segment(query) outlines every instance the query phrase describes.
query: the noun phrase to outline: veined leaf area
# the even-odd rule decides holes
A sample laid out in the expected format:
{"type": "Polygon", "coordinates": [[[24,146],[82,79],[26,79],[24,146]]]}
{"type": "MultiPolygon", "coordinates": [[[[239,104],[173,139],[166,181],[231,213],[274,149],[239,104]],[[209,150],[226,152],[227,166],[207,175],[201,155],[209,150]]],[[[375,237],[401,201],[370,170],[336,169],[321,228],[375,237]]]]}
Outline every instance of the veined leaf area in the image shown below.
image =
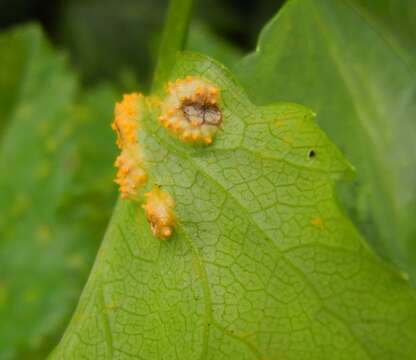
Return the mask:
{"type": "Polygon", "coordinates": [[[311,107],[318,114],[317,122],[340,148],[357,169],[356,181],[340,186],[343,202],[353,220],[374,248],[384,257],[408,274],[412,283],[416,285],[416,224],[413,217],[416,212],[416,120],[416,91],[415,72],[416,48],[413,34],[416,30],[413,14],[416,10],[415,2],[407,0],[396,1],[388,0],[371,1],[357,0],[291,0],[264,28],[259,39],[257,50],[242,60],[236,67],[236,74],[249,93],[250,98],[258,105],[287,100],[299,102],[311,107]]]}
{"type": "Polygon", "coordinates": [[[150,169],[150,181],[159,184],[175,198],[178,222],[173,236],[167,241],[160,241],[152,236],[142,209],[135,203],[122,201],[118,204],[77,310],[61,342],[50,359],[375,359],[412,359],[416,352],[416,300],[414,291],[402,277],[372,254],[348,219],[340,212],[333,195],[334,181],[350,171],[350,166],[313,120],[313,114],[302,106],[285,103],[256,108],[222,66],[206,58],[192,54],[183,54],[171,75],[171,81],[189,75],[203,78],[221,89],[220,107],[225,118],[212,146],[193,146],[176,140],[157,124],[157,110],[149,110],[139,134],[150,169]]]}

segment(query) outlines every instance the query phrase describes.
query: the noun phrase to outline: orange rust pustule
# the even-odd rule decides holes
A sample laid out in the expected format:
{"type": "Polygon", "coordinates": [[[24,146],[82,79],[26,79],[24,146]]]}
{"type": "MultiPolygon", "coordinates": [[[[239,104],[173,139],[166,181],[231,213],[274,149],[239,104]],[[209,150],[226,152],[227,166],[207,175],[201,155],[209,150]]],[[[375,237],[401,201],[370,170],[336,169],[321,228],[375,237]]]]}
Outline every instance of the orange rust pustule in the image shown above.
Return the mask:
{"type": "Polygon", "coordinates": [[[179,79],[174,82],[167,85],[167,90],[168,94],[161,104],[161,114],[158,119],[161,125],[167,128],[183,141],[188,142],[198,142],[208,144],[212,144],[214,136],[222,122],[223,118],[222,112],[219,106],[219,100],[220,92],[218,88],[198,78],[189,76],[184,79],[179,79]]]}
{"type": "Polygon", "coordinates": [[[121,153],[117,158],[114,165],[118,168],[118,170],[115,181],[119,186],[122,199],[135,199],[141,186],[145,184],[147,177],[146,171],[142,168],[142,161],[139,155],[140,148],[138,144],[136,146],[132,145],[128,148],[123,149],[121,153]]]}
{"type": "Polygon", "coordinates": [[[152,233],[161,240],[165,240],[172,236],[175,223],[175,218],[174,211],[175,203],[172,197],[168,192],[161,190],[159,186],[155,186],[151,191],[145,194],[146,202],[142,207],[144,208],[146,217],[150,225],[152,233]]]}
{"type": "Polygon", "coordinates": [[[115,110],[115,118],[112,124],[112,128],[117,134],[117,146],[121,149],[129,144],[137,143],[137,133],[139,121],[140,111],[140,101],[144,95],[137,93],[123,95],[123,101],[116,103],[115,110]]]}
{"type": "Polygon", "coordinates": [[[140,93],[124,94],[122,102],[116,103],[115,110],[115,119],[112,125],[113,130],[117,133],[116,145],[121,149],[121,153],[117,158],[114,164],[118,169],[115,181],[119,186],[122,199],[136,199],[140,188],[147,181],[147,175],[143,165],[143,156],[141,147],[139,143],[137,134],[143,110],[143,97],[140,93]]]}

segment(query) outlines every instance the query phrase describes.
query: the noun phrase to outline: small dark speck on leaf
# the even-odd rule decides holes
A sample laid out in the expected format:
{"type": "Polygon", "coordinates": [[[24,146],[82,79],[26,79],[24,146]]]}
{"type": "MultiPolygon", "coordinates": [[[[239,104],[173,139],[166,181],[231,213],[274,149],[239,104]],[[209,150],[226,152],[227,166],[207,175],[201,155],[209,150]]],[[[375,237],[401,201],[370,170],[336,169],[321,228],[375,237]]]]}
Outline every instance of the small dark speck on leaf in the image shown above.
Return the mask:
{"type": "Polygon", "coordinates": [[[311,159],[315,157],[316,155],[315,149],[314,151],[313,149],[309,151],[308,154],[308,158],[311,159]]]}

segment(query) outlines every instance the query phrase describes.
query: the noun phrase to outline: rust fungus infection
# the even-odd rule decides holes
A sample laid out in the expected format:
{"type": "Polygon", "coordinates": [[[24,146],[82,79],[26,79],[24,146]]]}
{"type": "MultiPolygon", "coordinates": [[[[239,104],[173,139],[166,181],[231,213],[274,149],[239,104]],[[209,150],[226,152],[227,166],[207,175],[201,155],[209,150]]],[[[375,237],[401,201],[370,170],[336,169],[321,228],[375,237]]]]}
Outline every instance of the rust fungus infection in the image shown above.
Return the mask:
{"type": "Polygon", "coordinates": [[[198,142],[207,144],[211,144],[214,136],[222,122],[223,116],[218,104],[219,98],[219,89],[216,87],[198,78],[189,76],[184,79],[178,79],[173,83],[169,83],[167,87],[168,95],[161,104],[161,113],[159,120],[162,125],[172,131],[182,140],[186,142],[198,142]]]}
{"type": "Polygon", "coordinates": [[[318,217],[311,219],[311,224],[319,228],[323,228],[323,222],[322,218],[318,217]]]}
{"type": "Polygon", "coordinates": [[[146,217],[150,225],[152,233],[157,237],[162,240],[168,239],[173,234],[173,227],[175,224],[175,220],[174,211],[175,203],[172,197],[168,192],[164,191],[158,186],[154,186],[154,188],[149,192],[145,194],[146,200],[145,204],[142,207],[144,208],[146,217]]]}
{"type": "Polygon", "coordinates": [[[142,116],[143,96],[137,93],[123,95],[123,100],[115,105],[115,119],[112,124],[112,128],[117,134],[116,144],[122,151],[115,161],[115,165],[118,169],[115,181],[119,186],[122,199],[133,199],[137,198],[139,188],[146,182],[147,176],[146,172],[143,167],[143,161],[141,148],[138,140],[137,133],[141,116],[142,116]]]}

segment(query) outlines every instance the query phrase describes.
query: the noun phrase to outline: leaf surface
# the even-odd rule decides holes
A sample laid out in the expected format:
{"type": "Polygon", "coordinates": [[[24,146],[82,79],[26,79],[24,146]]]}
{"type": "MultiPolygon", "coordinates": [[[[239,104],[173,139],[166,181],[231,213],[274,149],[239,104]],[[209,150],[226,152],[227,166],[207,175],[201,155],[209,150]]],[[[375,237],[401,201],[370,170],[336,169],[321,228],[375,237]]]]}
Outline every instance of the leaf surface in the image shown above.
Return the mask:
{"type": "Polygon", "coordinates": [[[293,0],[265,27],[260,37],[257,50],[242,61],[237,67],[238,77],[250,93],[250,97],[258,104],[287,100],[295,101],[308,105],[318,114],[317,121],[333,140],[345,153],[357,170],[357,179],[353,184],[341,187],[340,193],[351,217],[379,253],[392,261],[404,271],[409,273],[414,284],[416,280],[416,224],[413,218],[416,213],[416,120],[416,91],[415,72],[407,59],[415,59],[409,49],[407,40],[415,27],[405,14],[402,22],[396,21],[397,15],[414,12],[413,2],[403,1],[368,2],[363,1],[293,0]],[[395,23],[397,28],[388,25],[395,23]]]}
{"type": "Polygon", "coordinates": [[[105,224],[108,220],[114,195],[111,184],[113,173],[111,163],[115,152],[113,148],[106,146],[112,138],[111,130],[108,125],[112,115],[112,104],[115,98],[113,90],[106,86],[94,89],[76,105],[76,96],[79,91],[75,76],[69,70],[64,57],[51,50],[38,27],[31,25],[2,34],[0,38],[0,113],[3,126],[0,145],[0,360],[43,358],[55,344],[76,304],[80,291],[87,276],[105,224]]]}
{"type": "Polygon", "coordinates": [[[376,257],[337,206],[333,193],[334,181],[350,172],[351,168],[337,149],[315,123],[311,111],[299,105],[284,103],[263,107],[254,106],[229,73],[219,64],[199,55],[185,54],[178,61],[171,75],[171,81],[188,75],[200,77],[221,89],[222,129],[211,146],[192,146],[175,139],[157,123],[158,108],[150,107],[144,116],[138,134],[149,171],[148,190],[156,183],[172,195],[176,203],[177,223],[172,238],[162,242],[153,236],[139,202],[123,201],[118,203],[90,277],[71,322],[51,359],[250,359],[412,359],[416,353],[416,319],[415,292],[402,277],[376,257]]]}
{"type": "Polygon", "coordinates": [[[196,22],[192,24],[188,36],[186,49],[192,51],[202,53],[220,62],[226,66],[231,66],[241,59],[242,55],[241,50],[226,40],[215,34],[207,25],[202,22],[196,22]]]}
{"type": "Polygon", "coordinates": [[[416,71],[416,48],[414,39],[416,38],[416,25],[414,21],[416,14],[416,7],[414,1],[410,0],[400,0],[402,1],[388,0],[371,1],[363,0],[345,0],[360,17],[379,34],[399,57],[416,71]]]}

